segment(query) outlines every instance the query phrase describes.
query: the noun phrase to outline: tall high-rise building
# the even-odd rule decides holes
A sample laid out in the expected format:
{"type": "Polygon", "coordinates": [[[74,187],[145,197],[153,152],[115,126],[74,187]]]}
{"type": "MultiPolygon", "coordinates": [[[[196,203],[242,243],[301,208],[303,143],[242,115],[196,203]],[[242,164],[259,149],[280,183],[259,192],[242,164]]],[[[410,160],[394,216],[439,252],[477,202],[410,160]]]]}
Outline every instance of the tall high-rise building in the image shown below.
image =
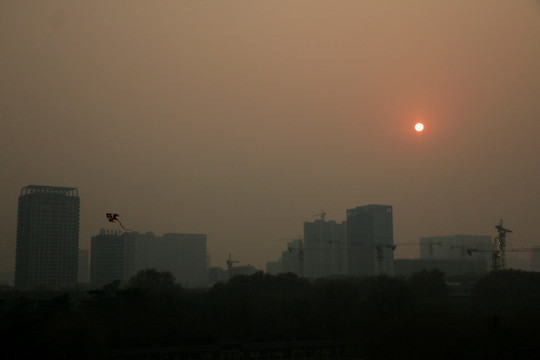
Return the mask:
{"type": "Polygon", "coordinates": [[[343,275],[347,274],[347,258],[346,235],[346,222],[337,223],[335,220],[326,221],[323,217],[312,222],[304,222],[304,256],[305,276],[309,278],[317,278],[335,275],[343,275]]]}
{"type": "Polygon", "coordinates": [[[22,188],[18,201],[17,242],[16,249],[15,286],[21,288],[39,287],[56,288],[63,286],[76,284],[77,280],[79,233],[79,215],[80,201],[77,188],[30,185],[22,188]]]}
{"type": "Polygon", "coordinates": [[[131,233],[114,230],[109,230],[101,229],[99,235],[91,237],[90,283],[104,285],[116,281],[127,281],[134,273],[134,263],[135,253],[134,240],[135,236],[131,233]]]}
{"type": "Polygon", "coordinates": [[[348,258],[348,274],[354,276],[374,276],[382,274],[394,275],[393,262],[393,253],[394,249],[393,236],[393,217],[392,206],[386,205],[366,205],[347,210],[347,236],[348,258]]]}

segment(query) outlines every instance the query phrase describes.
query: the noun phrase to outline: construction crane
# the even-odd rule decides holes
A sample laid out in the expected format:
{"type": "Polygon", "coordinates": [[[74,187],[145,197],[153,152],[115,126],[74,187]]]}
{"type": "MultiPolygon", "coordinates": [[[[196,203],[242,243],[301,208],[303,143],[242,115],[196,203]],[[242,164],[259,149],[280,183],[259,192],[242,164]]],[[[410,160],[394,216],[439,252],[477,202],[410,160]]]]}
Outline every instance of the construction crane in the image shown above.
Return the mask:
{"type": "Polygon", "coordinates": [[[431,257],[432,259],[434,250],[433,247],[435,245],[441,246],[442,244],[439,240],[439,242],[430,241],[429,243],[425,244],[419,242],[409,243],[404,243],[396,244],[396,246],[414,246],[423,247],[428,246],[428,252],[430,259],[431,257]]]}
{"type": "Polygon", "coordinates": [[[496,246],[497,248],[500,252],[500,257],[501,267],[503,270],[506,266],[505,260],[506,244],[506,234],[508,233],[512,233],[512,230],[507,229],[503,227],[503,221],[504,220],[500,219],[500,223],[494,227],[498,230],[498,236],[496,240],[496,246]]]}
{"type": "Polygon", "coordinates": [[[321,212],[317,214],[312,215],[312,219],[314,217],[320,216],[321,218],[321,220],[319,224],[318,225],[318,237],[322,239],[324,237],[325,229],[325,219],[326,213],[323,208],[322,210],[321,208],[321,212]]]}
{"type": "Polygon", "coordinates": [[[300,277],[304,277],[304,262],[305,258],[304,256],[303,239],[299,238],[294,240],[299,240],[298,243],[299,243],[298,247],[296,247],[288,246],[288,251],[290,252],[294,251],[298,251],[299,274],[300,277]]]}
{"type": "Polygon", "coordinates": [[[326,213],[323,208],[320,213],[312,215],[312,217],[316,217],[320,216],[321,218],[321,220],[324,224],[324,219],[326,215],[326,213]]]}
{"type": "MultiPolygon", "coordinates": [[[[468,255],[471,257],[472,253],[479,252],[490,253],[492,254],[491,267],[493,271],[503,269],[502,265],[501,256],[501,251],[496,249],[486,249],[470,248],[466,250],[468,255]]],[[[517,248],[505,249],[505,252],[533,252],[540,251],[540,247],[535,247],[533,248],[517,248]]]]}
{"type": "Polygon", "coordinates": [[[333,241],[329,241],[329,243],[338,244],[343,244],[349,246],[365,246],[369,248],[374,248],[376,252],[376,257],[379,274],[383,274],[383,270],[384,254],[385,254],[384,249],[391,249],[393,252],[396,248],[398,246],[394,244],[390,244],[376,243],[375,244],[368,242],[349,242],[345,243],[333,241]]]}
{"type": "Polygon", "coordinates": [[[466,249],[464,245],[451,245],[450,248],[450,250],[461,249],[459,253],[459,258],[462,259],[466,256],[463,255],[465,255],[466,249]]]}
{"type": "Polygon", "coordinates": [[[540,251],[540,247],[536,247],[532,248],[518,248],[508,249],[505,251],[510,252],[529,252],[540,251]]]}
{"type": "Polygon", "coordinates": [[[500,251],[495,249],[485,249],[473,248],[469,248],[465,250],[469,256],[473,256],[471,255],[476,252],[487,253],[491,253],[491,267],[492,271],[496,271],[500,269],[500,251]]]}
{"type": "Polygon", "coordinates": [[[229,281],[232,277],[232,275],[233,265],[234,263],[238,263],[240,261],[232,260],[231,257],[231,253],[230,255],[229,253],[228,258],[226,261],[228,272],[229,281]]]}
{"type": "MultiPolygon", "coordinates": [[[[322,248],[314,248],[310,247],[306,248],[304,246],[305,241],[300,234],[298,238],[288,239],[277,239],[280,240],[291,240],[297,243],[296,244],[287,246],[289,253],[296,251],[298,252],[298,261],[299,269],[298,274],[300,277],[304,277],[305,271],[304,272],[305,266],[305,251],[325,251],[328,249],[322,248]]],[[[322,244],[335,244],[338,243],[332,240],[316,239],[309,239],[310,242],[319,242],[322,244]]]]}

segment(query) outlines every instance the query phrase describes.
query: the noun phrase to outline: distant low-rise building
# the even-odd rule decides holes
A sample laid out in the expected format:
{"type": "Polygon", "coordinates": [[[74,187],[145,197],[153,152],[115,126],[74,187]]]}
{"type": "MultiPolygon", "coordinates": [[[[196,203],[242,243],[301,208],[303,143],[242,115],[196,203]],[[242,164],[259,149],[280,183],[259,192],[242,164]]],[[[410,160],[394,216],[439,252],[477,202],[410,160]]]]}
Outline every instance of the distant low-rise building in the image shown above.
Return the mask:
{"type": "Polygon", "coordinates": [[[156,236],[151,232],[143,234],[135,232],[135,256],[134,267],[136,272],[148,268],[154,268],[160,271],[170,271],[175,277],[176,281],[185,287],[208,287],[207,244],[206,234],[167,233],[160,237],[156,236]]]}
{"type": "Polygon", "coordinates": [[[91,239],[90,282],[95,285],[104,285],[116,281],[127,281],[134,273],[134,256],[135,252],[134,241],[134,234],[115,230],[107,230],[101,229],[99,235],[93,236],[91,239]]]}
{"type": "Polygon", "coordinates": [[[271,275],[276,275],[282,273],[282,268],[281,261],[272,261],[266,263],[266,273],[270,274],[271,275]]]}
{"type": "Polygon", "coordinates": [[[394,259],[394,266],[395,276],[404,277],[410,276],[411,274],[425,270],[431,271],[432,270],[438,270],[444,273],[448,276],[470,274],[485,275],[488,271],[485,261],[472,260],[470,261],[464,262],[460,260],[440,260],[418,259],[394,259]]]}
{"type": "Polygon", "coordinates": [[[463,271],[467,268],[467,263],[472,262],[482,262],[485,266],[485,271],[489,270],[491,259],[494,249],[493,241],[490,236],[484,235],[452,235],[448,236],[433,236],[420,238],[420,260],[435,260],[454,261],[458,263],[462,263],[463,271]]]}
{"type": "Polygon", "coordinates": [[[232,277],[237,276],[249,276],[261,271],[254,266],[249,264],[245,265],[242,265],[233,267],[232,270],[232,277]]]}
{"type": "Polygon", "coordinates": [[[287,243],[287,251],[283,251],[281,254],[281,257],[279,261],[281,264],[281,273],[293,273],[299,276],[304,276],[304,266],[303,268],[304,252],[303,243],[302,239],[296,239],[287,243]]]}
{"type": "Polygon", "coordinates": [[[532,249],[534,249],[531,253],[531,271],[538,272],[540,272],[540,246],[536,246],[532,249]]]}
{"type": "Polygon", "coordinates": [[[225,283],[229,280],[229,276],[228,271],[222,268],[218,267],[210,267],[209,272],[208,270],[209,278],[209,285],[212,286],[218,283],[225,283]]]}

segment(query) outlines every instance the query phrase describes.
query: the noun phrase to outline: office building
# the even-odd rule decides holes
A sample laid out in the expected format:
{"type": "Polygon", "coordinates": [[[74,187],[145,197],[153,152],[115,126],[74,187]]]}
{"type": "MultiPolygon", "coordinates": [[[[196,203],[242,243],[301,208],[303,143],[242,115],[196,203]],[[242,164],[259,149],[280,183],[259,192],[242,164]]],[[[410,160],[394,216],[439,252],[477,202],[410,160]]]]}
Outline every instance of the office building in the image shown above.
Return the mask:
{"type": "Polygon", "coordinates": [[[17,240],[16,247],[15,285],[19,288],[31,288],[35,287],[56,288],[75,285],[77,281],[79,233],[79,215],[80,201],[77,188],[30,185],[22,188],[18,201],[17,240]]]}
{"type": "Polygon", "coordinates": [[[393,252],[394,248],[393,237],[393,217],[392,206],[384,205],[366,205],[347,210],[347,228],[348,274],[352,276],[374,276],[382,274],[393,275],[393,252]]]}
{"type": "Polygon", "coordinates": [[[91,240],[90,275],[90,282],[95,285],[104,285],[116,281],[127,281],[130,277],[134,275],[134,235],[130,233],[116,230],[109,230],[101,229],[99,235],[93,236],[91,240]]]}

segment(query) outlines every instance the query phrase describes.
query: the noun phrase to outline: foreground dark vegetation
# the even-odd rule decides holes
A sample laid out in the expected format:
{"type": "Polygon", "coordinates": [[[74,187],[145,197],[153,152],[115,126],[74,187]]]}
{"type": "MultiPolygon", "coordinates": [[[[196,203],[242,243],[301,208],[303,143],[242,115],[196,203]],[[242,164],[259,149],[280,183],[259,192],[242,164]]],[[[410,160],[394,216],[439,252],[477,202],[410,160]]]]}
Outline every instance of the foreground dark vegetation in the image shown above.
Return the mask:
{"type": "Polygon", "coordinates": [[[342,356],[364,359],[529,359],[540,350],[537,345],[540,334],[540,273],[509,270],[494,272],[477,280],[468,294],[453,294],[446,284],[444,274],[437,271],[424,271],[403,279],[389,277],[324,279],[310,281],[288,274],[274,276],[261,274],[235,277],[225,284],[218,284],[207,290],[187,290],[176,283],[170,273],[148,269],[136,275],[126,284],[112,283],[98,290],[65,292],[19,292],[7,289],[0,293],[0,347],[5,359],[27,359],[39,354],[39,359],[111,359],[116,349],[128,349],[237,343],[242,344],[255,343],[330,340],[338,340],[353,344],[342,356]]]}

